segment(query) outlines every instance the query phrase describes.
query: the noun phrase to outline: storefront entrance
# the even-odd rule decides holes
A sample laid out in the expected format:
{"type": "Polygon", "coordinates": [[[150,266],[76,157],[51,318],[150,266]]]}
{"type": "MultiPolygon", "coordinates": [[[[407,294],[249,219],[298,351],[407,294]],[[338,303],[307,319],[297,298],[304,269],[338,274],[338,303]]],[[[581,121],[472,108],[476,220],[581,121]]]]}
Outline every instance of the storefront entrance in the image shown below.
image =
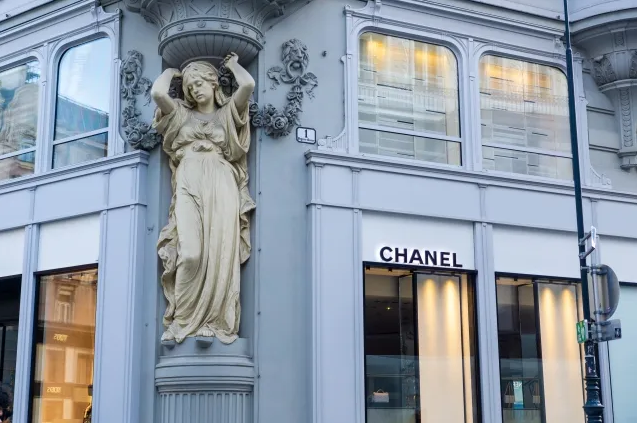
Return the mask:
{"type": "Polygon", "coordinates": [[[367,423],[410,423],[431,422],[470,423],[479,422],[478,367],[476,340],[476,307],[474,281],[471,273],[370,266],[364,268],[365,322],[365,370],[367,423]]]}

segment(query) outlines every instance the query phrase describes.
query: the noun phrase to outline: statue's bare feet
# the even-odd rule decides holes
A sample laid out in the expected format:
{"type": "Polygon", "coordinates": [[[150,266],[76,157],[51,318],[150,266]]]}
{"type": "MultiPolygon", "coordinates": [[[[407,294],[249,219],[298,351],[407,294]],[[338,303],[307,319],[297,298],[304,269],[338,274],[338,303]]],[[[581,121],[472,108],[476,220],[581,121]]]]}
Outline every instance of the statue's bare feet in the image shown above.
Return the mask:
{"type": "Polygon", "coordinates": [[[214,333],[209,327],[205,326],[197,330],[196,337],[214,337],[214,333]]]}
{"type": "Polygon", "coordinates": [[[176,340],[174,335],[170,330],[166,330],[161,337],[161,341],[164,342],[168,342],[176,340]]]}

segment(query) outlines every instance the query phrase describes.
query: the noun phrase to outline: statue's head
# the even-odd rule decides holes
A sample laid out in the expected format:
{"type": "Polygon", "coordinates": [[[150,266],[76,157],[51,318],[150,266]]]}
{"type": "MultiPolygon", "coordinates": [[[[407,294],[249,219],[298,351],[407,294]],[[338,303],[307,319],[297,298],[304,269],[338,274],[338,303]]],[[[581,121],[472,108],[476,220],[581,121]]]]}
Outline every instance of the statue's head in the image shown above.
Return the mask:
{"type": "Polygon", "coordinates": [[[182,70],[183,80],[183,89],[185,100],[193,105],[198,105],[205,104],[214,101],[219,85],[218,71],[214,66],[206,62],[197,61],[189,64],[182,70]]]}

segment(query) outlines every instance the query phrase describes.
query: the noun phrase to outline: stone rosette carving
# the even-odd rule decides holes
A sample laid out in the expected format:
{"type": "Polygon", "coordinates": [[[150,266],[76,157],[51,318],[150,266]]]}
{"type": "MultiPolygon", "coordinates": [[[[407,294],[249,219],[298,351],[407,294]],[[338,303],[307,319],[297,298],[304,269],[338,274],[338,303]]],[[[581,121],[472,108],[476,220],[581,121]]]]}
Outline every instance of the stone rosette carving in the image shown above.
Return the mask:
{"type": "Polygon", "coordinates": [[[271,89],[275,89],[282,84],[292,85],[287,95],[287,102],[281,110],[270,104],[266,104],[260,109],[258,105],[252,104],[250,108],[252,126],[259,128],[264,128],[265,133],[272,138],[277,138],[289,135],[295,126],[300,125],[300,116],[305,95],[312,99],[314,98],[314,90],[318,85],[318,78],[312,72],[308,72],[309,62],[308,47],[298,39],[291,39],[282,45],[282,58],[283,66],[273,66],[268,70],[267,75],[271,82],[271,89]]]}
{"type": "Polygon", "coordinates": [[[121,93],[123,98],[126,102],[126,106],[122,109],[122,127],[124,131],[126,140],[134,149],[151,150],[160,142],[160,138],[156,131],[147,123],[140,120],[141,112],[137,106],[137,96],[144,96],[145,100],[144,107],[151,103],[150,90],[152,86],[152,82],[147,78],[142,76],[143,68],[143,55],[139,52],[135,50],[131,50],[123,61],[121,67],[121,93]]]}

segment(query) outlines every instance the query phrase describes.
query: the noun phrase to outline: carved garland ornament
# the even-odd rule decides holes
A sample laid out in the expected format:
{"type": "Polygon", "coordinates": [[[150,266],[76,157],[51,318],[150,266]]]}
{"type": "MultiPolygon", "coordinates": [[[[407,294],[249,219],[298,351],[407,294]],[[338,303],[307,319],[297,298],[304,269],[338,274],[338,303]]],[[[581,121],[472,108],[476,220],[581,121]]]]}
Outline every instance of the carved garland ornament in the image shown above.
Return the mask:
{"type": "Polygon", "coordinates": [[[122,112],[122,125],[126,139],[131,146],[136,149],[151,150],[160,142],[160,137],[150,125],[140,120],[141,111],[137,107],[137,96],[144,95],[146,101],[144,106],[150,104],[150,90],[152,86],[152,82],[147,78],[142,76],[143,60],[143,55],[139,52],[135,50],[131,50],[123,61],[121,68],[121,92],[124,99],[127,103],[122,112]]]}
{"type": "Polygon", "coordinates": [[[318,79],[315,74],[307,71],[309,64],[309,56],[307,46],[298,39],[293,39],[284,43],[282,47],[282,61],[284,66],[272,66],[266,74],[271,81],[271,89],[276,89],[281,83],[292,85],[287,95],[287,103],[281,111],[271,104],[266,104],[261,110],[256,102],[250,105],[250,112],[252,125],[258,128],[262,127],[268,136],[275,138],[289,135],[294,127],[300,125],[299,115],[302,111],[302,102],[306,93],[310,99],[314,98],[314,90],[318,85],[318,79]]]}

